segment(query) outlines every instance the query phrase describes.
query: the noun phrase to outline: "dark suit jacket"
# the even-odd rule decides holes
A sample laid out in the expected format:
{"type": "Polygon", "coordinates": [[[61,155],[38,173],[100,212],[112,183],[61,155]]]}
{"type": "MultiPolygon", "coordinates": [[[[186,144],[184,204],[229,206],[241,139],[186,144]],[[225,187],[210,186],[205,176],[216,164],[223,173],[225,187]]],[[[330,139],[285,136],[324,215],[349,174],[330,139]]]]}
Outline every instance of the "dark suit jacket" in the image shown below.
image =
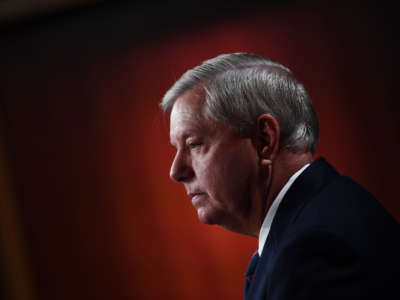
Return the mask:
{"type": "Polygon", "coordinates": [[[375,198],[352,180],[337,173],[323,158],[319,158],[310,165],[295,181],[280,204],[260,259],[250,283],[247,299],[293,300],[366,299],[400,299],[400,226],[375,198]]]}

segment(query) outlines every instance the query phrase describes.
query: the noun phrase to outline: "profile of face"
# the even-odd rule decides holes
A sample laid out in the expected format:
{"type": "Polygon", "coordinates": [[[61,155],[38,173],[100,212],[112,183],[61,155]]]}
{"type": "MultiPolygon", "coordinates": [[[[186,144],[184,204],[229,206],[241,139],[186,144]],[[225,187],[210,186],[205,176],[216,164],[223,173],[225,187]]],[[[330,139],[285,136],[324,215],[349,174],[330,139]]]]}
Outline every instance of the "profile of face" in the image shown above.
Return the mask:
{"type": "Polygon", "coordinates": [[[187,194],[191,197],[193,206],[196,208],[200,221],[207,224],[217,224],[236,232],[242,231],[249,219],[249,214],[254,212],[255,199],[261,192],[259,158],[257,151],[250,138],[238,135],[230,126],[223,122],[217,121],[204,117],[202,113],[204,93],[198,89],[192,89],[177,98],[170,115],[170,142],[177,150],[170,171],[170,176],[173,180],[184,184],[187,194]]]}

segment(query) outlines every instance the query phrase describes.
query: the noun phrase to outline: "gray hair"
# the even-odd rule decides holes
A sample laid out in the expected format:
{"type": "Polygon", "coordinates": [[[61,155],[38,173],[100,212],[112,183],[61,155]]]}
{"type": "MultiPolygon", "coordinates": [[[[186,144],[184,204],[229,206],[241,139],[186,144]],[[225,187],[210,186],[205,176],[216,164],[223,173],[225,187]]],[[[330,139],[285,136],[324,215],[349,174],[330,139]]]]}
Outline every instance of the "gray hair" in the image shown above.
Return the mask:
{"type": "Polygon", "coordinates": [[[288,68],[268,58],[252,54],[242,53],[233,53],[231,54],[223,54],[205,61],[200,65],[184,73],[165,94],[160,104],[161,108],[165,111],[171,111],[176,99],[187,91],[197,86],[203,87],[205,94],[204,115],[218,121],[226,121],[238,134],[248,134],[254,128],[258,117],[262,114],[269,114],[275,118],[279,124],[281,133],[280,143],[282,147],[294,150],[308,149],[314,154],[318,138],[318,120],[310,98],[303,85],[296,80],[288,68]]]}

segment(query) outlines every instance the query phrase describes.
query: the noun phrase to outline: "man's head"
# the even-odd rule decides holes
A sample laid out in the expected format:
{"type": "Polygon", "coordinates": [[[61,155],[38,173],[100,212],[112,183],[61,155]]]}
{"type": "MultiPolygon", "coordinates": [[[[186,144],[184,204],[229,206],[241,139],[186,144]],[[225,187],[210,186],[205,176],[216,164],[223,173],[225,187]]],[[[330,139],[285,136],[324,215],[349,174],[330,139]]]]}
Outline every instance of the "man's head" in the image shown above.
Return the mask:
{"type": "Polygon", "coordinates": [[[236,132],[247,135],[252,129],[258,117],[262,114],[269,114],[277,120],[281,129],[280,146],[295,150],[308,148],[313,154],[316,148],[318,136],[318,121],[310,99],[302,84],[297,81],[290,70],[284,66],[267,58],[256,55],[244,53],[234,53],[232,54],[224,54],[203,62],[202,64],[188,71],[167,91],[161,103],[162,110],[171,111],[176,99],[186,91],[196,86],[201,87],[205,92],[203,111],[204,116],[215,120],[227,122],[236,132]]]}
{"type": "Polygon", "coordinates": [[[318,122],[309,97],[302,85],[295,79],[289,69],[269,59],[251,54],[236,53],[218,56],[187,72],[178,80],[164,96],[161,106],[165,111],[171,112],[170,136],[172,144],[178,149],[171,170],[171,179],[183,183],[197,210],[200,220],[209,224],[218,224],[233,231],[249,234],[253,234],[266,212],[267,200],[289,175],[283,171],[285,162],[279,163],[283,153],[313,153],[316,147],[318,131],[318,122]],[[273,181],[274,172],[277,179],[273,181]]]}

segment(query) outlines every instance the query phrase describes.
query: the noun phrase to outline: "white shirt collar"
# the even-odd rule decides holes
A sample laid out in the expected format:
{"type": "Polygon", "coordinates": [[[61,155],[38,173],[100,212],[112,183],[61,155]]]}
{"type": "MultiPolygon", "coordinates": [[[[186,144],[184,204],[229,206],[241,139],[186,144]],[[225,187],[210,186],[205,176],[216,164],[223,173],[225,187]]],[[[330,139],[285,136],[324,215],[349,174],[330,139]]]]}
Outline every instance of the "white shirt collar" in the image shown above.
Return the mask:
{"type": "Polygon", "coordinates": [[[263,249],[269,233],[274,218],[278,208],[280,204],[286,193],[297,178],[310,164],[306,164],[299,170],[293,174],[281,190],[273,202],[267,213],[260,230],[259,237],[259,243],[258,252],[261,257],[263,249]]]}

